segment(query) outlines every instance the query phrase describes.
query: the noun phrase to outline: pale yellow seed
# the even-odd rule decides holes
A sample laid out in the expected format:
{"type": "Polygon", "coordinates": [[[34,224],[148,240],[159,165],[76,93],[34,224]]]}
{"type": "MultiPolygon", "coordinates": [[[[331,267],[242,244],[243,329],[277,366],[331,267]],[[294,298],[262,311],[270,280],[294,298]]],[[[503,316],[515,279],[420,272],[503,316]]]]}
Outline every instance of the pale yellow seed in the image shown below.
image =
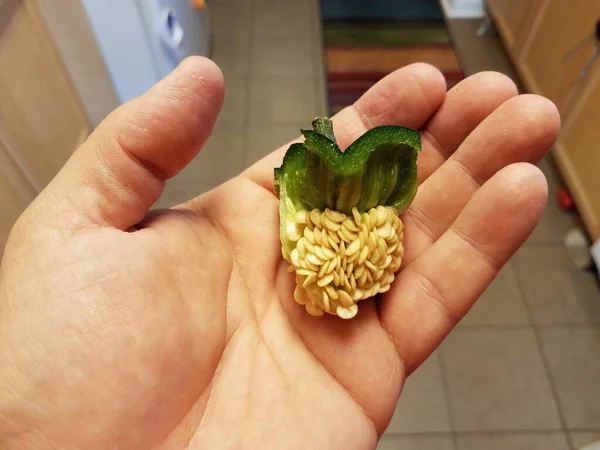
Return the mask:
{"type": "Polygon", "coordinates": [[[353,264],[350,264],[347,266],[346,273],[349,278],[354,269],[354,265],[353,264]]]}
{"type": "Polygon", "coordinates": [[[324,249],[331,249],[331,245],[329,239],[328,233],[326,232],[322,232],[321,237],[321,244],[324,249]]]}
{"type": "Polygon", "coordinates": [[[361,217],[356,207],[353,207],[352,212],[355,224],[360,227],[361,223],[361,217]]]}
{"type": "Polygon", "coordinates": [[[321,215],[318,209],[313,209],[310,213],[310,218],[311,220],[317,228],[322,228],[321,215]]]}
{"type": "Polygon", "coordinates": [[[344,285],[343,287],[349,291],[353,290],[352,289],[350,281],[348,277],[344,273],[344,285]]]}
{"type": "Polygon", "coordinates": [[[385,208],[385,207],[381,206],[381,205],[377,207],[377,214],[376,227],[380,227],[386,221],[387,217],[387,212],[385,208]]]}
{"type": "Polygon", "coordinates": [[[367,238],[366,234],[361,231],[361,232],[358,237],[360,243],[360,247],[361,249],[365,246],[366,236],[367,238]]]}
{"type": "Polygon", "coordinates": [[[338,293],[339,298],[338,298],[340,305],[346,308],[350,307],[355,304],[354,303],[351,296],[346,292],[342,290],[337,292],[338,293]]]}
{"type": "Polygon", "coordinates": [[[374,283],[373,277],[370,271],[366,271],[367,278],[367,282],[370,286],[371,285],[374,283]]]}
{"type": "MultiPolygon", "coordinates": [[[[302,269],[297,269],[296,272],[299,275],[305,276],[309,276],[313,272],[307,269],[300,268],[302,269]]],[[[292,267],[293,269],[293,266],[292,267]]]]}
{"type": "Polygon", "coordinates": [[[330,298],[334,300],[337,300],[339,297],[338,292],[331,286],[329,285],[325,287],[325,290],[330,298]]]}
{"type": "Polygon", "coordinates": [[[366,268],[367,267],[371,270],[375,272],[377,272],[377,267],[368,260],[366,260],[364,264],[365,264],[366,268]]]}
{"type": "Polygon", "coordinates": [[[290,241],[295,242],[299,240],[302,236],[301,232],[297,229],[295,225],[291,224],[289,224],[286,228],[286,236],[290,241]]]}
{"type": "Polygon", "coordinates": [[[304,230],[304,236],[307,242],[314,245],[316,243],[315,240],[313,232],[308,228],[310,227],[306,227],[304,230]]]}
{"type": "Polygon", "coordinates": [[[374,265],[378,265],[381,257],[381,254],[380,254],[378,249],[376,247],[375,250],[370,253],[369,261],[374,265]]]}
{"type": "Polygon", "coordinates": [[[380,237],[379,236],[377,243],[377,248],[381,255],[382,254],[386,254],[386,250],[388,249],[384,239],[380,237]]]}
{"type": "Polygon", "coordinates": [[[385,273],[386,273],[385,270],[379,269],[381,270],[378,270],[374,277],[375,280],[380,280],[385,273]]]}
{"type": "Polygon", "coordinates": [[[306,287],[313,283],[317,280],[317,273],[313,272],[311,272],[306,278],[303,283],[303,287],[306,287]]]}
{"type": "Polygon", "coordinates": [[[324,290],[322,293],[322,298],[323,308],[325,311],[329,311],[330,309],[330,305],[329,298],[326,292],[324,290]]]}
{"type": "Polygon", "coordinates": [[[320,269],[318,273],[318,277],[321,278],[324,276],[328,267],[328,264],[323,264],[320,268],[320,269]]]}
{"type": "Polygon", "coordinates": [[[342,267],[338,266],[336,270],[337,273],[340,280],[340,286],[343,286],[345,283],[345,281],[344,281],[346,277],[345,273],[342,267]]]}
{"type": "Polygon", "coordinates": [[[380,265],[381,269],[385,269],[389,267],[392,261],[392,256],[387,254],[384,262],[381,266],[380,265]]]}
{"type": "Polygon", "coordinates": [[[346,229],[351,232],[358,232],[360,229],[356,224],[351,218],[346,218],[345,222],[344,220],[342,227],[346,229]]]}
{"type": "Polygon", "coordinates": [[[357,287],[356,283],[355,276],[352,274],[350,278],[350,282],[351,290],[354,291],[355,291],[357,287]]]}
{"type": "Polygon", "coordinates": [[[306,259],[308,263],[310,263],[317,266],[320,266],[324,264],[324,261],[319,258],[314,254],[309,254],[306,259]]]}
{"type": "Polygon", "coordinates": [[[327,208],[325,211],[325,215],[332,221],[336,223],[340,223],[344,221],[346,218],[345,214],[327,208]]]}
{"type": "Polygon", "coordinates": [[[299,255],[301,259],[305,259],[306,257],[307,252],[305,242],[305,238],[301,238],[298,242],[296,248],[298,251],[299,255]]]}
{"type": "Polygon", "coordinates": [[[313,230],[313,234],[315,242],[317,245],[321,245],[321,234],[322,232],[320,228],[316,228],[313,230]]]}
{"type": "Polygon", "coordinates": [[[369,221],[370,227],[368,228],[372,228],[375,227],[378,219],[378,213],[376,208],[373,208],[369,210],[369,221]]]}
{"type": "Polygon", "coordinates": [[[294,298],[296,302],[302,305],[304,305],[308,303],[308,297],[306,293],[303,289],[298,286],[297,286],[294,291],[294,298]]]}
{"type": "Polygon", "coordinates": [[[380,287],[380,283],[375,281],[371,289],[372,289],[373,294],[371,295],[376,295],[379,291],[380,287]]]}
{"type": "Polygon", "coordinates": [[[388,208],[387,211],[387,221],[389,222],[393,221],[395,216],[396,216],[392,209],[393,208],[388,208]]]}
{"type": "Polygon", "coordinates": [[[390,290],[390,284],[386,284],[382,286],[381,286],[379,290],[379,293],[384,293],[390,290]]]}
{"type": "Polygon", "coordinates": [[[339,286],[341,281],[337,272],[335,271],[334,271],[330,274],[333,278],[333,281],[335,286],[339,286]]]}
{"type": "Polygon", "coordinates": [[[307,212],[306,221],[306,227],[312,230],[313,228],[314,230],[314,225],[311,220],[310,217],[310,213],[307,212]]]}
{"type": "Polygon", "coordinates": [[[295,271],[295,267],[294,265],[290,265],[287,269],[288,273],[289,271],[290,273],[295,271]]]}
{"type": "Polygon", "coordinates": [[[329,234],[328,235],[331,240],[337,244],[338,244],[341,242],[340,238],[337,233],[336,233],[332,231],[327,233],[329,234]]]}
{"type": "Polygon", "coordinates": [[[306,309],[309,314],[315,316],[321,316],[325,313],[322,309],[317,306],[316,306],[311,303],[307,303],[305,306],[306,309]]]}
{"type": "Polygon", "coordinates": [[[297,249],[293,249],[291,253],[291,259],[294,266],[298,267],[300,264],[300,260],[299,253],[297,249]]]}
{"type": "Polygon", "coordinates": [[[339,253],[339,247],[337,243],[328,235],[328,242],[333,250],[335,250],[336,253],[339,253]]]}
{"type": "Polygon", "coordinates": [[[326,261],[330,259],[326,257],[321,246],[315,246],[315,250],[314,254],[318,257],[324,261],[326,261]]]}
{"type": "Polygon", "coordinates": [[[347,270],[346,269],[348,265],[347,261],[347,257],[344,256],[341,260],[340,266],[341,266],[343,270],[347,270]]]}
{"type": "Polygon", "coordinates": [[[339,253],[342,258],[344,258],[345,257],[347,253],[345,243],[342,241],[340,244],[339,249],[339,253]]]}
{"type": "Polygon", "coordinates": [[[355,277],[358,279],[361,277],[365,269],[365,266],[361,265],[359,265],[354,272],[353,271],[355,277]]]}
{"type": "Polygon", "coordinates": [[[328,274],[332,272],[336,267],[338,264],[338,259],[336,259],[340,257],[333,258],[335,259],[330,260],[327,266],[326,272],[324,273],[328,274]]]}
{"type": "Polygon", "coordinates": [[[336,257],[336,253],[334,252],[330,249],[323,247],[322,250],[322,252],[326,259],[331,259],[336,257]]]}
{"type": "Polygon", "coordinates": [[[360,252],[356,252],[352,255],[347,257],[347,261],[348,263],[352,263],[357,260],[360,254],[360,252]]]}
{"type": "Polygon", "coordinates": [[[387,248],[385,253],[389,255],[390,254],[392,254],[398,249],[399,243],[397,242],[388,247],[387,248]]]}
{"type": "Polygon", "coordinates": [[[368,276],[369,272],[367,271],[363,272],[363,273],[358,281],[358,283],[360,286],[364,286],[368,280],[368,276]]]}
{"type": "Polygon", "coordinates": [[[332,282],[334,277],[333,274],[328,274],[318,280],[317,283],[318,286],[323,287],[332,282]]]}
{"type": "Polygon", "coordinates": [[[343,240],[348,243],[350,243],[358,238],[358,234],[350,231],[345,228],[342,228],[338,233],[343,240]]]}
{"type": "Polygon", "coordinates": [[[369,254],[369,248],[365,246],[365,247],[362,248],[360,255],[358,259],[358,264],[361,265],[365,262],[369,254]]]}
{"type": "Polygon", "coordinates": [[[323,216],[322,219],[323,224],[325,229],[332,231],[336,231],[336,232],[342,229],[341,224],[334,222],[327,217],[328,216],[323,216]]]}
{"type": "Polygon", "coordinates": [[[296,212],[295,216],[294,217],[295,221],[300,224],[306,224],[307,222],[307,218],[308,212],[303,210],[296,212]]]}
{"type": "Polygon", "coordinates": [[[378,227],[378,232],[379,236],[387,240],[388,239],[392,236],[393,230],[389,222],[385,222],[381,227],[378,227]]]}
{"type": "Polygon", "coordinates": [[[359,239],[355,240],[350,244],[349,245],[345,252],[345,255],[350,256],[358,252],[362,245],[360,241],[358,240],[359,239]]]}
{"type": "Polygon", "coordinates": [[[344,308],[340,306],[337,306],[336,311],[337,315],[341,318],[347,320],[354,318],[357,314],[358,310],[358,306],[357,305],[353,305],[347,308],[344,308]]]}
{"type": "Polygon", "coordinates": [[[363,289],[356,288],[355,290],[354,288],[353,299],[354,301],[358,301],[361,300],[364,293],[362,290],[363,289]]]}
{"type": "Polygon", "coordinates": [[[369,250],[372,252],[376,249],[377,245],[377,239],[374,233],[369,233],[368,238],[368,242],[369,250]]]}
{"type": "Polygon", "coordinates": [[[361,217],[362,225],[366,225],[368,230],[370,227],[370,223],[369,214],[366,212],[361,215],[361,217]]]}

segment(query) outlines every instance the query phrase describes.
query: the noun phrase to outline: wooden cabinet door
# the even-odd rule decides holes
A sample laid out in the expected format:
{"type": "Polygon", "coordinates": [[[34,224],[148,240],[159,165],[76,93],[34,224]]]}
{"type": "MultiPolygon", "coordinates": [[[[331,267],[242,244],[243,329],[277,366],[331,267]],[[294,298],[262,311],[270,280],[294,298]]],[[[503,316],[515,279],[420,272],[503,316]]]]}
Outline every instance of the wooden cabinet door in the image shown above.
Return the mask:
{"type": "Polygon", "coordinates": [[[594,240],[600,239],[600,78],[600,66],[591,74],[589,82],[584,87],[580,101],[574,105],[571,119],[566,126],[556,149],[556,157],[567,182],[576,200],[579,209],[590,234],[594,240]]]}
{"type": "Polygon", "coordinates": [[[546,0],[488,0],[488,5],[491,11],[497,27],[501,28],[502,36],[506,46],[510,49],[512,54],[519,53],[518,50],[526,40],[531,30],[531,26],[541,6],[546,0]]]}
{"type": "Polygon", "coordinates": [[[594,33],[596,22],[600,16],[600,0],[579,0],[575,2],[563,0],[547,0],[537,12],[538,16],[533,25],[530,37],[525,44],[518,62],[523,77],[530,90],[551,99],[558,107],[563,119],[567,118],[569,110],[580,96],[582,87],[586,82],[576,82],[576,78],[585,65],[595,46],[594,40],[590,39],[567,61],[563,61],[566,54],[594,33]]]}
{"type": "Polygon", "coordinates": [[[23,172],[38,191],[44,188],[60,169],[72,153],[86,137],[90,129],[87,117],[77,97],[34,4],[27,0],[4,0],[0,5],[0,137],[23,172]]]}
{"type": "Polygon", "coordinates": [[[2,210],[0,214],[0,259],[4,248],[6,240],[12,227],[17,219],[27,206],[33,199],[35,195],[35,190],[27,181],[8,153],[4,145],[0,140],[0,206],[2,210]]]}

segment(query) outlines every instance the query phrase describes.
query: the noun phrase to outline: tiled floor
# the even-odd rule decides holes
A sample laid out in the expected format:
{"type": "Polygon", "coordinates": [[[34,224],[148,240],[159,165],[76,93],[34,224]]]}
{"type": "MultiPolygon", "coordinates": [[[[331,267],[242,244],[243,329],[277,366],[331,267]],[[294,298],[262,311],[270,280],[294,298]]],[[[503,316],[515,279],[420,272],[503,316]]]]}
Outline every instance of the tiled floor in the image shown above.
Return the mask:
{"type": "MultiPolygon", "coordinates": [[[[443,450],[516,449],[573,450],[594,439],[600,439],[600,292],[595,277],[577,270],[570,264],[562,244],[565,231],[577,224],[576,219],[560,211],[552,196],[560,183],[550,158],[539,164],[549,179],[551,197],[541,222],[535,232],[446,341],[409,379],[390,425],[379,446],[383,450],[398,449],[443,450]]],[[[213,137],[192,164],[172,181],[156,206],[169,206],[185,200],[224,181],[277,147],[296,137],[313,116],[326,114],[326,106],[317,1],[239,0],[213,0],[210,4],[215,23],[214,58],[224,71],[226,82],[226,101],[213,137]]],[[[476,21],[453,21],[450,27],[462,65],[468,74],[483,70],[497,70],[515,76],[494,34],[475,39],[476,21]]]]}

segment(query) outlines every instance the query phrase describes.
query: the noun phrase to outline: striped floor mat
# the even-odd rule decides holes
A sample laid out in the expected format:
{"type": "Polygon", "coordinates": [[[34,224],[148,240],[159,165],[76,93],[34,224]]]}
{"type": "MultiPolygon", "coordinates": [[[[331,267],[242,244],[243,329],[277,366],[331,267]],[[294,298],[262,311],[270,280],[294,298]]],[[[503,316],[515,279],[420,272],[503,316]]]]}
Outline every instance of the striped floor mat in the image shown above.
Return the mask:
{"type": "Polygon", "coordinates": [[[463,75],[451,44],[443,21],[430,20],[421,22],[415,21],[397,21],[393,22],[373,21],[344,21],[338,20],[323,20],[324,41],[327,69],[329,111],[332,115],[351,104],[379,80],[396,69],[415,62],[427,62],[439,68],[445,76],[449,88],[462,79],[463,75]]]}

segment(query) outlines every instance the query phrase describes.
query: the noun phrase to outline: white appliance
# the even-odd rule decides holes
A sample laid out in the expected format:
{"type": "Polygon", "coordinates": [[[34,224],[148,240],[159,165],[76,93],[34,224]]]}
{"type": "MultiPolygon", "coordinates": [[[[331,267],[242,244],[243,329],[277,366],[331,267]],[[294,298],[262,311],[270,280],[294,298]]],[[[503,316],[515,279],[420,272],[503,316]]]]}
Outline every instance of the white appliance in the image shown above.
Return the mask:
{"type": "Polygon", "coordinates": [[[193,55],[209,56],[209,22],[206,9],[195,6],[196,2],[189,0],[81,0],[84,6],[119,99],[123,103],[143,93],[175,68],[185,57],[193,55]]]}
{"type": "Polygon", "coordinates": [[[478,18],[481,18],[485,16],[483,0],[441,0],[441,5],[444,10],[445,16],[449,19],[478,18]]]}

